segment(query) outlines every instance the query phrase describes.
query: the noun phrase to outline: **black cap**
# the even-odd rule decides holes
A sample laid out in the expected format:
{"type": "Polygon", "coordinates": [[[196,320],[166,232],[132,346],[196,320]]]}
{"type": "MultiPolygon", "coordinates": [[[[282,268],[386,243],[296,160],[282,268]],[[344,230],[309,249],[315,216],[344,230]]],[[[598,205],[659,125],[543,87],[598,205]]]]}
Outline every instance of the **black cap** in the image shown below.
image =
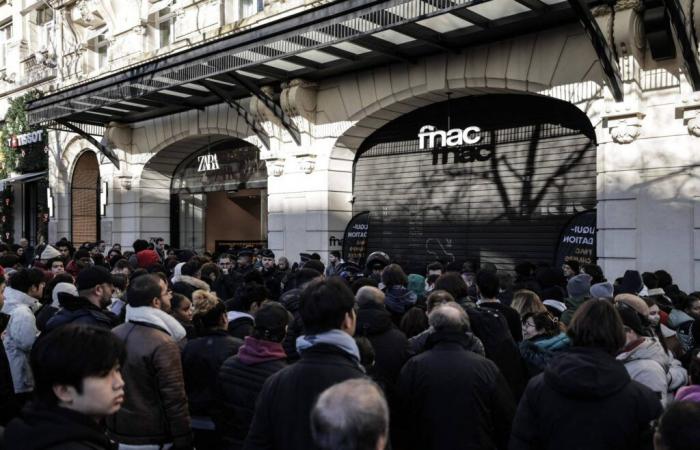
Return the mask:
{"type": "Polygon", "coordinates": [[[269,258],[275,258],[275,255],[273,251],[269,249],[264,249],[260,252],[260,256],[262,257],[269,258]]]}
{"type": "Polygon", "coordinates": [[[238,256],[246,256],[251,257],[253,256],[253,252],[252,249],[247,248],[243,248],[245,249],[241,249],[238,253],[238,256]]]}
{"type": "Polygon", "coordinates": [[[263,305],[255,314],[255,329],[263,331],[280,332],[284,330],[289,321],[289,316],[287,310],[277,302],[271,302],[263,305]]]}
{"type": "Polygon", "coordinates": [[[78,273],[76,280],[76,286],[79,291],[91,289],[100,284],[107,283],[112,284],[112,277],[110,273],[106,268],[99,266],[89,266],[78,273]]]}

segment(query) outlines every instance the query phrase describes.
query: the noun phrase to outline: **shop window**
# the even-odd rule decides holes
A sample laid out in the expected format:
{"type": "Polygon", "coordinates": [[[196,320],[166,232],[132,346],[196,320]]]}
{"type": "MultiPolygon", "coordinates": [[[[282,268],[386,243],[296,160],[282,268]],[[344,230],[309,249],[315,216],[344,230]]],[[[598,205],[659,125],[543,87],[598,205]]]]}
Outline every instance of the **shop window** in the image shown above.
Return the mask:
{"type": "Polygon", "coordinates": [[[12,38],[13,32],[13,25],[11,20],[0,24],[0,68],[5,68],[6,64],[7,56],[7,45],[8,41],[12,38]]]}

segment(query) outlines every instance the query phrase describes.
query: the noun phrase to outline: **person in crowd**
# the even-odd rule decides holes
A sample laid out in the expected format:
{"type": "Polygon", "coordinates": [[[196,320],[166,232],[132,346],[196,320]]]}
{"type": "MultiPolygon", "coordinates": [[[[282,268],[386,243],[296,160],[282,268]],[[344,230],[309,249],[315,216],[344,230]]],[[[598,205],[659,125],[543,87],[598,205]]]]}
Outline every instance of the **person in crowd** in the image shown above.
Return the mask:
{"type": "Polygon", "coordinates": [[[687,380],[687,372],[673,357],[668,354],[663,346],[656,337],[650,337],[650,324],[648,320],[648,308],[645,302],[635,295],[629,294],[621,294],[615,297],[615,304],[622,320],[625,332],[626,342],[621,352],[617,355],[617,359],[623,362],[631,378],[648,387],[658,395],[663,405],[668,403],[669,393],[686,384],[687,380]]]}
{"type": "Polygon", "coordinates": [[[303,268],[295,272],[290,273],[285,286],[286,291],[280,296],[280,302],[293,317],[289,325],[285,338],[283,342],[283,346],[288,358],[288,362],[293,362],[299,359],[299,354],[296,348],[296,339],[303,334],[303,328],[300,310],[300,301],[301,293],[306,286],[312,281],[323,276],[321,273],[312,269],[303,268]]]}
{"type": "Polygon", "coordinates": [[[112,274],[112,283],[114,288],[113,291],[110,306],[108,307],[111,312],[120,319],[119,322],[123,322],[122,313],[125,313],[125,305],[126,307],[125,295],[128,285],[128,277],[123,274],[112,274]]]}
{"type": "Polygon", "coordinates": [[[145,274],[131,280],[127,293],[126,322],[112,331],[126,345],[127,357],[122,367],[122,373],[127,386],[123,409],[107,419],[107,425],[111,435],[117,442],[133,446],[166,446],[171,445],[175,448],[190,448],[193,443],[179,347],[178,343],[186,336],[185,329],[168,312],[171,308],[171,293],[166,283],[157,275],[145,274]]]}
{"type": "MultiPolygon", "coordinates": [[[[606,277],[605,279],[604,273],[601,267],[595,264],[582,264],[580,268],[581,273],[587,274],[591,276],[591,284],[592,286],[596,284],[607,282],[606,277]]],[[[612,284],[609,285],[612,286],[612,284]]]]}
{"type": "Polygon", "coordinates": [[[228,358],[221,366],[218,377],[218,397],[221,403],[215,420],[217,429],[221,431],[224,444],[229,450],[241,450],[251,424],[257,399],[265,381],[271,376],[286,367],[286,355],[281,343],[284,338],[289,318],[287,311],[277,303],[267,303],[257,312],[255,326],[251,335],[246,337],[243,345],[239,349],[237,354],[228,358]]]}
{"type": "Polygon", "coordinates": [[[56,258],[60,258],[63,262],[62,254],[55,247],[50,245],[46,245],[43,251],[39,255],[39,261],[43,262],[49,268],[50,266],[48,262],[56,258]]]}
{"type": "Polygon", "coordinates": [[[538,375],[531,380],[519,404],[512,428],[510,450],[536,449],[541,450],[569,449],[574,450],[636,450],[649,447],[651,443],[651,422],[661,414],[662,406],[656,394],[648,388],[631,379],[623,364],[614,358],[625,344],[624,326],[618,312],[610,302],[590,300],[580,305],[573,317],[567,331],[572,347],[550,362],[543,373],[538,375]]]}
{"type": "Polygon", "coordinates": [[[565,325],[568,325],[577,309],[590,297],[590,284],[591,276],[587,274],[580,274],[569,277],[567,284],[567,292],[568,296],[565,300],[566,307],[567,309],[562,313],[561,320],[565,325]]]}
{"type": "Polygon", "coordinates": [[[435,261],[433,262],[428,264],[426,268],[426,277],[433,275],[441,276],[445,272],[444,267],[439,261],[435,261]]]}
{"type": "Polygon", "coordinates": [[[387,310],[391,313],[394,323],[399,324],[403,314],[415,304],[417,300],[417,295],[413,292],[407,289],[408,281],[407,277],[402,268],[397,264],[389,264],[382,270],[381,281],[384,286],[385,298],[384,304],[387,310]]]}
{"type": "Polygon", "coordinates": [[[220,280],[223,275],[219,267],[216,263],[212,262],[208,262],[203,264],[200,270],[201,274],[201,280],[207,283],[211,291],[216,291],[217,284],[220,283],[220,280]]]}
{"type": "Polygon", "coordinates": [[[138,260],[138,254],[141,252],[149,249],[149,244],[147,240],[141,239],[137,239],[132,243],[133,253],[127,259],[131,268],[135,269],[139,267],[138,260]]]}
{"type": "Polygon", "coordinates": [[[260,252],[262,263],[262,268],[261,272],[264,282],[264,284],[268,291],[270,300],[278,301],[281,294],[281,288],[282,282],[286,273],[278,269],[275,260],[275,254],[269,249],[265,249],[260,252]]]}
{"type": "Polygon", "coordinates": [[[128,277],[131,275],[132,271],[126,259],[122,258],[117,260],[112,264],[112,268],[111,273],[114,274],[122,274],[128,277]]]}
{"type": "Polygon", "coordinates": [[[195,258],[185,263],[181,268],[181,275],[178,281],[173,283],[173,292],[181,294],[190,299],[192,299],[192,294],[195,290],[202,289],[200,290],[210,291],[209,285],[200,279],[201,273],[201,265],[195,258]]]}
{"type": "Polygon", "coordinates": [[[238,252],[237,259],[237,266],[235,270],[241,275],[244,276],[251,272],[251,271],[255,270],[253,259],[253,250],[248,248],[244,248],[238,252]]]}
{"type": "Polygon", "coordinates": [[[669,327],[675,330],[684,353],[695,347],[700,345],[700,326],[696,326],[697,321],[700,316],[700,297],[697,297],[681,294],[677,296],[668,319],[669,327]]]}
{"type": "Polygon", "coordinates": [[[673,404],[668,408],[661,418],[654,434],[654,450],[700,450],[700,405],[695,402],[681,401],[673,404]]]}
{"type": "Polygon", "coordinates": [[[195,448],[210,448],[215,449],[221,446],[221,430],[216,428],[213,420],[216,398],[215,390],[219,371],[223,362],[228,358],[236,354],[243,343],[242,340],[230,336],[227,332],[228,321],[226,315],[226,307],[220,299],[206,299],[197,303],[194,319],[200,332],[199,337],[188,342],[183,351],[182,360],[185,384],[195,441],[195,448]]]}
{"type": "Polygon", "coordinates": [[[516,342],[522,341],[522,333],[520,317],[517,311],[512,308],[501,303],[497,297],[499,293],[499,284],[498,277],[494,273],[487,271],[481,271],[477,273],[476,282],[479,299],[476,305],[486,308],[494,309],[504,316],[508,324],[511,335],[516,342]]]}
{"type": "Polygon", "coordinates": [[[107,309],[111,303],[113,290],[112,277],[107,269],[97,266],[92,266],[81,271],[78,275],[76,280],[77,296],[66,292],[57,294],[61,308],[46,324],[46,331],[49,332],[57,328],[71,323],[95,326],[111,329],[118,323],[115,315],[107,309]]]}
{"type": "Polygon", "coordinates": [[[64,261],[68,261],[72,259],[74,251],[75,251],[71,243],[64,238],[55,244],[55,248],[59,251],[60,255],[64,260],[64,261]]]}
{"type": "Polygon", "coordinates": [[[269,299],[269,293],[265,287],[257,283],[247,283],[237,290],[236,297],[227,302],[228,331],[230,335],[242,340],[247,336],[251,334],[254,326],[254,316],[256,312],[265,301],[269,299]]]}
{"type": "Polygon", "coordinates": [[[193,305],[194,300],[191,300],[181,294],[173,293],[171,301],[171,314],[183,327],[186,331],[187,340],[196,338],[198,336],[198,332],[193,321],[194,308],[193,305]]]}
{"type": "Polygon", "coordinates": [[[62,258],[56,257],[48,260],[47,267],[52,275],[52,277],[65,272],[65,264],[62,258]]]}
{"type": "Polygon", "coordinates": [[[44,332],[48,321],[58,312],[60,305],[58,298],[58,292],[68,292],[75,296],[79,295],[75,287],[73,277],[67,273],[63,273],[53,277],[46,285],[43,293],[42,306],[35,312],[37,329],[41,332],[44,332]],[[62,284],[61,289],[56,290],[59,284],[62,284]]]}
{"type": "Polygon", "coordinates": [[[232,255],[228,253],[223,253],[219,255],[217,263],[223,275],[227,275],[234,267],[234,259],[232,255]]]}
{"type": "Polygon", "coordinates": [[[541,373],[549,362],[561,351],[569,348],[570,344],[570,340],[566,334],[560,330],[559,322],[546,311],[545,312],[527,313],[522,317],[522,328],[523,340],[519,345],[520,353],[528,368],[528,372],[530,377],[541,373]]]}
{"type": "Polygon", "coordinates": [[[383,450],[386,446],[388,440],[389,426],[389,408],[380,388],[370,381],[363,379],[350,379],[332,386],[322,392],[311,411],[311,430],[314,441],[318,448],[324,450],[350,449],[365,450],[383,450]]]}
{"type": "Polygon", "coordinates": [[[288,275],[291,270],[291,266],[287,257],[281,256],[283,257],[278,258],[277,262],[277,266],[278,270],[288,275]]]}
{"type": "Polygon", "coordinates": [[[10,365],[14,390],[20,405],[24,404],[29,398],[34,387],[34,380],[29,361],[29,355],[38,333],[34,312],[38,310],[40,304],[38,300],[42,297],[45,284],[42,271],[38,269],[23,269],[13,273],[4,292],[5,301],[2,312],[10,316],[8,324],[2,339],[10,365]]]}
{"type": "Polygon", "coordinates": [[[416,294],[417,298],[417,302],[425,302],[425,277],[421,275],[417,274],[409,274],[407,278],[408,280],[408,284],[407,286],[408,290],[416,294]]]}
{"type": "Polygon", "coordinates": [[[429,328],[428,320],[424,309],[415,305],[407,311],[402,318],[399,327],[400,331],[409,339],[419,335],[429,328]]]}
{"type": "Polygon", "coordinates": [[[645,288],[642,278],[638,271],[634,270],[626,270],[622,278],[621,282],[617,288],[615,292],[616,295],[623,294],[641,295],[645,295],[647,293],[642,292],[645,288]]]}
{"type": "Polygon", "coordinates": [[[665,315],[665,323],[668,319],[668,314],[661,310],[654,295],[641,298],[647,304],[649,312],[648,319],[651,329],[655,337],[657,337],[667,352],[671,352],[671,355],[676,358],[681,358],[683,354],[682,348],[675,331],[666,326],[662,321],[662,315],[665,315]]]}
{"type": "Polygon", "coordinates": [[[316,448],[311,437],[309,418],[313,404],[320,393],[330,386],[347,379],[364,377],[358,348],[352,337],[356,327],[355,300],[353,294],[343,281],[334,277],[326,280],[314,280],[301,292],[300,311],[305,333],[297,339],[297,347],[301,357],[300,361],[278,372],[266,381],[260,394],[251,427],[244,446],[246,450],[269,449],[306,450],[316,448]],[[275,420],[284,415],[285,420],[275,420]]]}
{"type": "Polygon", "coordinates": [[[562,270],[566,279],[569,280],[575,276],[579,275],[581,273],[580,268],[578,261],[572,260],[568,260],[562,264],[562,270]]]}
{"type": "MultiPolygon", "coordinates": [[[[19,405],[15,396],[13,383],[9,360],[3,343],[0,340],[0,426],[4,427],[13,418],[19,413],[19,405]]],[[[4,302],[4,290],[6,286],[6,281],[4,276],[0,275],[0,309],[2,309],[4,302]]],[[[4,331],[9,321],[9,316],[4,313],[0,313],[0,334],[4,331]]]]}
{"type": "MultiPolygon", "coordinates": [[[[441,275],[434,274],[427,276],[425,279],[425,284],[424,291],[426,295],[433,291],[435,288],[435,283],[440,276],[441,275]]],[[[466,280],[465,283],[466,285],[466,280]]]]}
{"type": "Polygon", "coordinates": [[[107,330],[87,326],[69,325],[51,333],[37,342],[31,353],[31,365],[35,378],[35,400],[23,411],[21,416],[11,422],[5,431],[4,438],[7,450],[50,449],[95,450],[114,450],[116,445],[108,438],[102,420],[119,410],[124,400],[125,384],[120,372],[120,367],[125,357],[124,344],[107,330]]]}
{"type": "Polygon", "coordinates": [[[612,300],[614,296],[614,288],[613,284],[607,281],[596,283],[597,284],[592,284],[589,290],[590,298],[595,298],[599,299],[612,300]]]}
{"type": "Polygon", "coordinates": [[[339,274],[340,269],[345,262],[343,261],[339,250],[332,250],[329,254],[328,260],[328,264],[325,269],[324,276],[329,277],[334,276],[339,274]]]}
{"type": "Polygon", "coordinates": [[[375,353],[375,360],[374,373],[377,379],[383,386],[390,388],[395,384],[401,369],[408,357],[408,341],[404,333],[399,330],[393,322],[390,314],[384,306],[385,297],[383,292],[375,287],[367,286],[359,289],[355,297],[358,305],[356,335],[365,337],[370,341],[375,353]]]}
{"type": "Polygon", "coordinates": [[[436,306],[429,315],[429,322],[434,331],[428,339],[426,350],[408,361],[401,371],[397,388],[400,405],[397,409],[400,433],[396,433],[404,442],[400,444],[401,448],[412,449],[507,449],[510,426],[515,410],[515,403],[508,385],[495,364],[470,350],[465,334],[469,329],[469,318],[462,308],[453,301],[436,306]]]}
{"type": "Polygon", "coordinates": [[[140,268],[149,269],[153,266],[157,265],[161,263],[161,258],[155,250],[149,249],[139,251],[136,255],[137,265],[136,267],[140,268]]]}
{"type": "Polygon", "coordinates": [[[690,385],[681,387],[675,394],[675,401],[687,401],[700,402],[700,349],[696,348],[690,351],[690,362],[688,372],[690,385]]]}
{"type": "Polygon", "coordinates": [[[535,292],[524,289],[516,291],[513,295],[513,299],[510,307],[515,310],[520,315],[521,319],[527,314],[534,314],[547,312],[547,309],[539,297],[535,292]]]}
{"type": "Polygon", "coordinates": [[[154,250],[157,254],[158,255],[161,262],[164,261],[167,256],[166,251],[166,246],[165,239],[161,237],[156,237],[155,242],[154,250]]]}

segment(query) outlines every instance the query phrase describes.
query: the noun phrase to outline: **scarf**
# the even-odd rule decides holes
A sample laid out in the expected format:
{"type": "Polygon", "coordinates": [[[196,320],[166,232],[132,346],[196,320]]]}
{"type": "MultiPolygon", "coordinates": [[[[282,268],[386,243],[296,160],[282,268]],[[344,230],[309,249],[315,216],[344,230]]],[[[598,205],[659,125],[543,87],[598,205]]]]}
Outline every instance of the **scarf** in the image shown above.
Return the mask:
{"type": "Polygon", "coordinates": [[[237,356],[242,363],[247,365],[251,365],[269,361],[284,359],[288,356],[285,353],[281,343],[263,340],[254,338],[251,336],[246,336],[244,345],[240,347],[237,356]]]}
{"type": "Polygon", "coordinates": [[[174,284],[180,281],[182,275],[181,274],[181,270],[185,263],[178,263],[174,268],[173,272],[173,276],[171,279],[172,284],[174,284]]]}
{"type": "Polygon", "coordinates": [[[342,350],[351,356],[359,366],[360,360],[360,355],[359,350],[355,341],[350,335],[338,329],[334,329],[319,334],[311,335],[303,335],[297,338],[296,343],[297,351],[301,354],[306,350],[318,344],[330,344],[342,350]]]}
{"type": "Polygon", "coordinates": [[[132,307],[126,304],[126,322],[144,322],[155,325],[163,329],[177,342],[183,339],[186,335],[186,330],[176,319],[165,312],[159,309],[148,306],[136,307],[132,307]]]}

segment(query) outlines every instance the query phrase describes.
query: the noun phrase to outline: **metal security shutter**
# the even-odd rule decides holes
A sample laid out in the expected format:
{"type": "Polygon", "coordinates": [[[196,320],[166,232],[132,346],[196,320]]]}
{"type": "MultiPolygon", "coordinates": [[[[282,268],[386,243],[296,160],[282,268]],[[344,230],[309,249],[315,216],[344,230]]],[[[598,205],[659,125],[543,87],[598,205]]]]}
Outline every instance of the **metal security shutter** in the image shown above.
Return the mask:
{"type": "Polygon", "coordinates": [[[594,208],[596,200],[596,153],[592,130],[578,124],[577,112],[561,113],[562,102],[543,104],[541,98],[505,95],[468,98],[452,102],[450,118],[454,128],[480,125],[483,144],[493,144],[492,158],[486,161],[454,162],[451,153],[444,165],[441,152],[436,157],[432,150],[419,150],[417,135],[421,125],[434,124],[446,129],[442,105],[434,105],[415,112],[377,131],[360,150],[354,169],[354,212],[370,211],[369,251],[383,250],[409,270],[422,273],[427,261],[462,262],[466,261],[491,262],[506,270],[523,261],[551,263],[561,229],[576,212],[594,208]]]}
{"type": "Polygon", "coordinates": [[[71,185],[72,227],[72,241],[77,245],[87,242],[97,242],[99,235],[99,210],[98,206],[99,196],[99,166],[95,153],[87,151],[80,156],[75,166],[71,185]]]}

